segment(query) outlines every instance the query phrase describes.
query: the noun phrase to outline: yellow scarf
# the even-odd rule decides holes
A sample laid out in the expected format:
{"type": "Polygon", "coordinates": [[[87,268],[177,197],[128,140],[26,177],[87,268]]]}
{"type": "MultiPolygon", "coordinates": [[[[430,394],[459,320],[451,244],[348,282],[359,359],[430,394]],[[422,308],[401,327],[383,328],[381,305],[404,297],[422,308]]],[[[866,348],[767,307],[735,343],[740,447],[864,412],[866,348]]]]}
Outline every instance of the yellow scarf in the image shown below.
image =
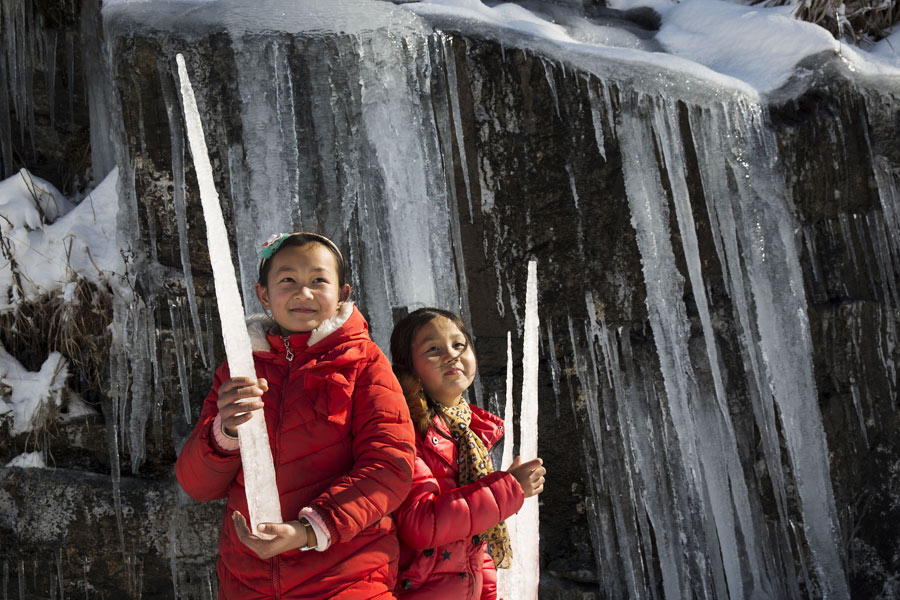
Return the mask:
{"type": "MultiPolygon", "coordinates": [[[[469,429],[472,416],[471,407],[463,398],[455,407],[441,407],[440,409],[451,432],[457,438],[460,458],[459,469],[459,485],[463,486],[476,481],[493,471],[488,451],[480,437],[469,429]]],[[[492,557],[497,568],[510,568],[512,553],[507,525],[502,521],[479,536],[488,542],[488,551],[492,557]]]]}

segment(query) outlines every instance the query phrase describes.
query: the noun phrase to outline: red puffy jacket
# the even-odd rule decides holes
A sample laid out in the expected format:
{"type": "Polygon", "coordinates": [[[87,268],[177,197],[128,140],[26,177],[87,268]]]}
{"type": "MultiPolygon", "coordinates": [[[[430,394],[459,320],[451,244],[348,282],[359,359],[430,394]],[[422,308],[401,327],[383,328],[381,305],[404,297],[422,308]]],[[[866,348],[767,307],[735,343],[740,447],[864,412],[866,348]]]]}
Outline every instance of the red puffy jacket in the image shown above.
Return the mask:
{"type": "Polygon", "coordinates": [[[402,392],[385,356],[368,337],[368,325],[358,309],[348,303],[331,325],[338,329],[307,347],[311,334],[294,334],[288,339],[294,360],[287,361],[285,342],[280,335],[253,336],[256,376],[267,379],[269,388],[262,398],[284,520],[297,520],[300,509],[311,506],[326,524],[332,540],[326,551],[290,551],[264,561],[239,540],[230,514],[236,510],[248,516],[240,454],[223,450],[216,442],[211,428],[217,413],[217,389],[230,375],[226,364],[219,368],[197,424],[177,459],[176,474],[182,487],[196,500],[227,499],[218,546],[219,598],[236,599],[303,598],[310,599],[339,598],[344,600],[391,598],[397,571],[398,543],[391,513],[401,502],[409,491],[414,457],[414,432],[402,392]]]}
{"type": "MultiPolygon", "coordinates": [[[[497,471],[463,487],[458,486],[458,447],[444,421],[436,415],[424,436],[417,434],[415,467],[412,488],[408,497],[395,513],[400,541],[400,568],[396,594],[405,600],[421,599],[436,600],[496,599],[496,574],[493,561],[486,551],[486,543],[475,537],[517,512],[523,504],[524,493],[518,481],[507,472],[497,471]]],[[[503,420],[473,405],[470,427],[490,449],[503,435],[503,420]]]]}

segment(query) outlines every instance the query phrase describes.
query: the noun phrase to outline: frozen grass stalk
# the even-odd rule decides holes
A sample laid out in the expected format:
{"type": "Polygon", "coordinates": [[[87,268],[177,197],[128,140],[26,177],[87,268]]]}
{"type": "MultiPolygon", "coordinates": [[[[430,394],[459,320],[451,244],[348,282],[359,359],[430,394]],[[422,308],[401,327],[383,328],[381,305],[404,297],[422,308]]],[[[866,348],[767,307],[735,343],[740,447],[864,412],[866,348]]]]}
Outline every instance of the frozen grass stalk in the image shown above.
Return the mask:
{"type": "MultiPolygon", "coordinates": [[[[207,231],[208,243],[225,348],[231,376],[256,378],[249,336],[244,321],[244,312],[235,277],[227,234],[214,182],[199,114],[183,56],[179,53],[176,58],[189,143],[194,162],[207,231]]],[[[270,538],[256,531],[258,524],[265,522],[282,523],[280,502],[276,485],[274,467],[262,408],[252,412],[252,418],[238,427],[242,465],[252,530],[257,536],[270,538]]]]}

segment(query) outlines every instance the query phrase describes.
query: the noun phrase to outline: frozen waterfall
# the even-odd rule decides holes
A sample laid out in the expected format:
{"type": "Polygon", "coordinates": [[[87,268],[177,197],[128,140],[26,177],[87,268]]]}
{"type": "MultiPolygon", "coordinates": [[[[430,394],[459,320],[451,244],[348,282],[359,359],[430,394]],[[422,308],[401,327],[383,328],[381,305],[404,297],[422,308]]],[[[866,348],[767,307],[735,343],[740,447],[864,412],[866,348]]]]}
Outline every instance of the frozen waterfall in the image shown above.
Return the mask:
{"type": "MultiPolygon", "coordinates": [[[[584,464],[584,477],[546,501],[579,491],[593,563],[578,575],[618,599],[849,597],[846,525],[833,489],[828,442],[814,365],[814,336],[838,338],[829,320],[817,330],[810,307],[829,279],[822,244],[842,245],[868,286],[886,298],[886,308],[841,307],[843,318],[860,329],[842,351],[860,363],[867,352],[878,357],[874,368],[853,367],[849,410],[867,448],[877,392],[869,388],[871,370],[883,371],[888,392],[896,394],[896,311],[900,303],[900,213],[896,164],[870,148],[879,200],[862,213],[836,215],[817,233],[812,224],[797,222],[781,147],[765,97],[744,82],[684,65],[685,59],[623,48],[584,51],[573,41],[511,34],[498,26],[423,14],[386,2],[311,2],[301,19],[284,0],[268,0],[269,11],[248,11],[235,0],[169,4],[190,10],[159,14],[149,3],[111,2],[103,10],[113,77],[129,81],[107,103],[139,98],[139,108],[121,106],[112,120],[120,178],[120,236],[132,240],[127,266],[135,297],[115,303],[110,371],[115,383],[105,406],[114,489],[118,499],[123,478],[141,469],[150,443],[178,445],[217,363],[216,308],[209,292],[209,264],[193,250],[199,232],[196,165],[191,161],[171,56],[179,50],[198,77],[197,102],[237,264],[237,282],[249,312],[254,312],[259,245],[275,231],[318,230],[335,240],[347,256],[352,294],[370,321],[372,338],[385,350],[396,316],[424,304],[452,308],[473,324],[483,368],[472,400],[482,405],[502,395],[497,356],[528,338],[540,360],[527,366],[528,377],[540,373],[541,426],[581,432],[584,438],[566,440],[565,461],[584,464]],[[517,266],[535,258],[541,263],[541,280],[532,286],[517,266]],[[159,397],[177,407],[178,420],[165,432],[159,397]],[[541,295],[541,328],[534,323],[533,293],[541,295]]],[[[27,89],[7,101],[27,121],[27,89]]],[[[542,432],[539,456],[560,442],[542,432]]],[[[166,549],[177,572],[175,531],[166,549]]],[[[0,141],[0,160],[9,161],[7,134],[0,141]]],[[[118,522],[128,512],[117,501],[118,522]]]]}

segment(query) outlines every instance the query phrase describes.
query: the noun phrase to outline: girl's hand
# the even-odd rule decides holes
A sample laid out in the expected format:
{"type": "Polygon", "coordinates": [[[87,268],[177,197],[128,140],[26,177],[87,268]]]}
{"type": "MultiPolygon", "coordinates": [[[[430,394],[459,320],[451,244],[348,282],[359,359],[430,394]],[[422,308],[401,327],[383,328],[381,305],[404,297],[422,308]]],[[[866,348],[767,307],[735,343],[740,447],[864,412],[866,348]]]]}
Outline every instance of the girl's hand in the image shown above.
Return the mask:
{"type": "Polygon", "coordinates": [[[232,437],[237,437],[237,426],[247,421],[251,418],[250,412],[263,407],[261,397],[268,389],[267,381],[263,378],[257,379],[242,377],[235,377],[224,381],[219,387],[217,404],[222,423],[223,431],[232,437]]]}
{"type": "Polygon", "coordinates": [[[275,536],[271,539],[264,539],[251,533],[245,519],[240,512],[235,511],[232,516],[239,539],[262,559],[267,559],[290,550],[295,550],[315,541],[307,539],[306,528],[301,525],[299,521],[294,521],[283,523],[265,523],[259,524],[260,533],[275,536]]]}
{"type": "Polygon", "coordinates": [[[547,470],[542,466],[542,459],[538,458],[533,459],[525,463],[521,463],[521,457],[517,455],[507,472],[516,478],[523,490],[525,498],[540,494],[543,490],[545,481],[544,476],[547,470]]]}

